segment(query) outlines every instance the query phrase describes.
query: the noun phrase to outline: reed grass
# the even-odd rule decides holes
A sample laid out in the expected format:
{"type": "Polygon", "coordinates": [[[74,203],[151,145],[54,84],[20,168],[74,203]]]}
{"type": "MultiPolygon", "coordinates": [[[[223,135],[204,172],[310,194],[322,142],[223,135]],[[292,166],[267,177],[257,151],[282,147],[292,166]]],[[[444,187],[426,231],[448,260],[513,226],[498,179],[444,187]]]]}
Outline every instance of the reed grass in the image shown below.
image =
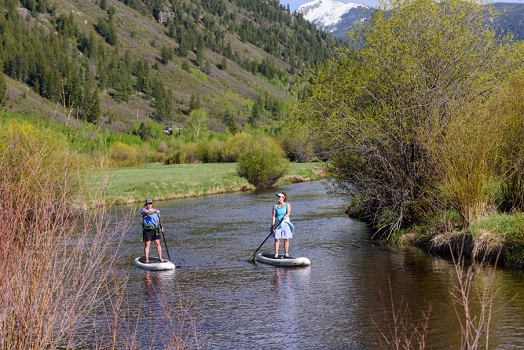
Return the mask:
{"type": "MultiPolygon", "coordinates": [[[[126,290],[127,277],[116,270],[116,262],[120,245],[133,219],[124,216],[116,218],[117,222],[110,224],[104,203],[100,198],[104,192],[105,180],[99,181],[104,185],[91,195],[99,205],[89,211],[79,211],[73,208],[71,198],[81,195],[79,184],[83,176],[82,163],[53,132],[43,133],[28,125],[15,121],[7,127],[0,130],[0,168],[3,175],[0,179],[1,208],[0,249],[0,350],[21,349],[73,349],[84,348],[107,349],[140,349],[144,338],[155,336],[139,328],[138,317],[128,302],[126,290]]],[[[191,305],[181,304],[182,310],[169,307],[165,300],[164,314],[156,316],[176,321],[165,337],[165,349],[192,348],[196,343],[196,327],[189,313],[191,305]]]]}

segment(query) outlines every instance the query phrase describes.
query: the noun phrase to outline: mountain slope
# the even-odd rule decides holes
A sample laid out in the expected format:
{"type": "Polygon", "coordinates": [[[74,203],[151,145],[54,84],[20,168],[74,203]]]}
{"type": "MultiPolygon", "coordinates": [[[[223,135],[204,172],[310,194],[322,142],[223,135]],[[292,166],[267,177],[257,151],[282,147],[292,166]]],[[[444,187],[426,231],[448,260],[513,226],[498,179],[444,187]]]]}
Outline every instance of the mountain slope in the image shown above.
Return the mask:
{"type": "Polygon", "coordinates": [[[498,3],[494,3],[495,8],[503,14],[499,24],[503,30],[508,30],[515,35],[516,40],[524,40],[524,3],[506,3],[500,2],[498,3]]]}
{"type": "MultiPolygon", "coordinates": [[[[331,33],[332,36],[339,39],[347,40],[347,35],[356,23],[368,19],[372,14],[375,9],[363,5],[352,3],[344,3],[334,0],[315,0],[300,6],[295,12],[304,15],[304,18],[317,25],[318,27],[331,33]]],[[[497,10],[503,12],[499,23],[500,29],[505,31],[509,30],[514,34],[517,40],[524,40],[524,5],[524,0],[519,2],[507,3],[492,3],[497,10]]]]}
{"type": "Polygon", "coordinates": [[[175,0],[146,1],[142,0],[94,0],[78,1],[56,0],[12,0],[1,6],[4,14],[0,20],[11,30],[1,33],[4,45],[0,50],[0,57],[4,63],[10,94],[6,109],[33,114],[38,117],[65,120],[87,119],[113,131],[127,131],[133,123],[154,120],[160,123],[183,125],[192,109],[203,106],[207,114],[207,123],[211,130],[223,131],[229,127],[224,118],[231,114],[241,129],[248,120],[253,124],[262,124],[285,117],[285,105],[294,76],[332,56],[337,43],[328,35],[300,17],[289,13],[276,1],[249,0],[204,2],[175,0]],[[252,107],[258,101],[263,104],[263,114],[252,121],[252,107]],[[19,66],[24,59],[30,62],[27,69],[19,66]],[[24,37],[14,37],[21,31],[24,37]]]}
{"type": "Polygon", "coordinates": [[[364,20],[370,17],[374,9],[361,4],[349,3],[344,3],[332,0],[314,0],[298,7],[296,13],[302,14],[304,18],[315,24],[320,28],[331,33],[336,38],[347,39],[347,34],[352,28],[356,22],[364,20]]]}

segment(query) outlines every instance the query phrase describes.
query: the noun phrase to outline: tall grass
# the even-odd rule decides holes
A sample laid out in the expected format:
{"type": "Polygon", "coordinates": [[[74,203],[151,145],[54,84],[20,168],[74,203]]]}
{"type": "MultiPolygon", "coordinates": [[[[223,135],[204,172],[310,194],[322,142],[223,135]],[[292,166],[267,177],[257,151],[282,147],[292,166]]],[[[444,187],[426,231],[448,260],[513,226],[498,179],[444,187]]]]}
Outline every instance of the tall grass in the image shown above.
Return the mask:
{"type": "MultiPolygon", "coordinates": [[[[100,205],[88,212],[75,210],[70,199],[78,196],[83,175],[82,162],[70,152],[57,134],[51,132],[43,133],[28,125],[15,121],[7,127],[0,130],[0,168],[3,175],[0,179],[1,208],[0,289],[0,349],[73,349],[77,348],[140,349],[137,317],[127,302],[126,291],[127,276],[116,275],[116,259],[122,238],[128,230],[129,218],[121,218],[113,227],[110,223],[102,200],[97,201],[100,205]]],[[[195,328],[172,326],[165,340],[169,349],[185,348],[195,337],[195,328]]],[[[165,318],[189,322],[186,308],[182,312],[165,307],[165,318]]],[[[101,196],[104,192],[102,187],[97,193],[101,196]]]]}

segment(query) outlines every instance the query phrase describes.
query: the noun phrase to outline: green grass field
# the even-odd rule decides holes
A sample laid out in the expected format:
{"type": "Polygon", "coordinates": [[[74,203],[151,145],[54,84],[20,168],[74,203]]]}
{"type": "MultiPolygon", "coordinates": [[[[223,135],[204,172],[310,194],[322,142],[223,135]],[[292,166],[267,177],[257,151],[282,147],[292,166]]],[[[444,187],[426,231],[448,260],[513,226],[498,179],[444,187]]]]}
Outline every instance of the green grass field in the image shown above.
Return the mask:
{"type": "MultiPolygon", "coordinates": [[[[86,182],[89,190],[86,200],[86,206],[93,206],[95,195],[104,191],[103,201],[108,205],[119,204],[126,204],[140,202],[147,198],[155,200],[164,200],[202,196],[214,194],[254,190],[253,186],[249,184],[245,178],[239,177],[236,171],[236,163],[208,163],[206,164],[180,164],[174,165],[152,164],[136,167],[110,169],[91,173],[86,182]]],[[[322,176],[322,163],[291,163],[289,174],[280,180],[277,186],[296,182],[319,180],[322,176]]]]}

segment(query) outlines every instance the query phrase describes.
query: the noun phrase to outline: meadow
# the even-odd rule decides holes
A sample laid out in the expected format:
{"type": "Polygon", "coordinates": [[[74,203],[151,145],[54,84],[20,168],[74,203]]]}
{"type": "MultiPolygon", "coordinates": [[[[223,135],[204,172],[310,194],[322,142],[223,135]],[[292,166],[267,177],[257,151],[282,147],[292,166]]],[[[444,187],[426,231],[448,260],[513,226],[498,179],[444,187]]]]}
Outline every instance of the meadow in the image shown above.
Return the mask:
{"type": "MultiPolygon", "coordinates": [[[[91,172],[87,177],[86,184],[88,189],[84,204],[89,207],[93,207],[95,203],[95,197],[89,197],[100,190],[104,193],[103,200],[105,205],[127,204],[141,202],[146,198],[151,198],[155,201],[194,197],[216,194],[256,190],[245,178],[238,176],[236,169],[236,163],[213,163],[164,165],[159,163],[140,166],[121,168],[113,168],[91,172]]],[[[290,163],[288,174],[279,180],[275,186],[279,186],[291,183],[320,180],[323,176],[323,163],[290,163]]]]}

